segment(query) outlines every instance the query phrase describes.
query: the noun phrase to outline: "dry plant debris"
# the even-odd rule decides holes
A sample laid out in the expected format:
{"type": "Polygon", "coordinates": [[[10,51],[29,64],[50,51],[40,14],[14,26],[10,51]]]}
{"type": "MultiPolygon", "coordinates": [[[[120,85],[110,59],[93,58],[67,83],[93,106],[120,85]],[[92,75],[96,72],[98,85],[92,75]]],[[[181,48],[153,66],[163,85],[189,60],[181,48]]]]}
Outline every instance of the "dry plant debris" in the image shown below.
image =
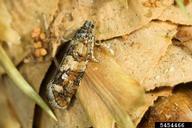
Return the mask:
{"type": "MultiPolygon", "coordinates": [[[[140,87],[138,83],[128,76],[112,57],[105,56],[101,54],[101,51],[99,51],[98,57],[100,61],[100,64],[92,63],[89,66],[86,72],[87,76],[83,81],[83,83],[85,83],[80,86],[85,86],[84,84],[87,84],[92,90],[94,92],[98,95],[100,99],[108,109],[108,110],[112,115],[112,119],[115,119],[117,126],[122,127],[132,127],[131,123],[125,118],[129,117],[130,118],[128,113],[134,110],[138,107],[144,103],[144,90],[140,87]]],[[[94,121],[99,122],[100,118],[96,119],[98,120],[93,120],[95,119],[91,114],[90,118],[94,121]]],[[[79,101],[84,101],[85,103],[85,97],[81,96],[79,101]]],[[[87,92],[81,92],[81,90],[78,92],[82,95],[86,93],[87,92]]],[[[94,113],[94,110],[88,109],[91,111],[88,111],[94,113]]],[[[84,107],[88,107],[89,105],[88,104],[84,107]]],[[[90,103],[95,101],[89,101],[90,103]]],[[[113,125],[115,124],[111,124],[111,128],[113,125]]],[[[102,111],[99,112],[102,113],[102,111]]],[[[113,120],[110,121],[113,122],[113,120]]]]}
{"type": "Polygon", "coordinates": [[[188,47],[188,51],[189,49],[192,53],[192,40],[188,40],[190,41],[182,42],[182,43],[187,49],[188,47]]]}
{"type": "MultiPolygon", "coordinates": [[[[22,61],[23,57],[24,59],[25,54],[22,47],[20,40],[20,35],[13,29],[11,25],[12,25],[12,21],[13,21],[12,17],[8,11],[6,6],[3,1],[4,0],[0,0],[0,34],[1,32],[0,39],[0,45],[8,45],[6,49],[6,50],[11,58],[12,58],[14,63],[17,64],[22,61]],[[7,44],[3,43],[6,42],[7,42],[7,44]],[[16,49],[18,50],[15,50],[16,49]]],[[[4,73],[3,69],[0,66],[0,75],[4,73]]]]}
{"type": "Polygon", "coordinates": [[[4,88],[3,86],[4,86],[2,79],[0,79],[0,114],[1,112],[0,121],[0,127],[5,128],[21,128],[21,126],[19,122],[16,117],[15,113],[13,113],[12,108],[8,103],[8,100],[6,95],[4,91],[3,92],[4,88]]]}
{"type": "Polygon", "coordinates": [[[112,46],[114,50],[117,63],[119,63],[130,76],[138,81],[143,86],[142,82],[147,76],[151,69],[152,71],[154,67],[158,62],[161,57],[164,56],[167,50],[168,46],[172,43],[171,40],[176,32],[176,26],[173,24],[171,24],[163,22],[151,22],[142,28],[127,36],[127,40],[119,38],[120,39],[115,39],[107,41],[106,43],[110,43],[112,46]]]}
{"type": "Polygon", "coordinates": [[[173,23],[187,25],[192,25],[192,18],[191,20],[192,12],[192,2],[191,2],[187,5],[186,6],[186,10],[188,14],[187,16],[183,11],[181,11],[179,7],[175,5],[172,5],[169,7],[164,11],[163,12],[160,17],[157,18],[160,20],[165,21],[169,21],[173,23]]]}
{"type": "MultiPolygon", "coordinates": [[[[13,22],[11,23],[11,27],[19,33],[22,39],[22,41],[19,46],[18,44],[17,46],[12,44],[12,47],[7,48],[6,50],[9,54],[10,58],[16,63],[14,64],[19,64],[23,58],[27,56],[28,53],[30,53],[29,47],[31,47],[31,43],[29,42],[32,42],[31,35],[30,33],[34,27],[39,25],[41,20],[37,20],[42,14],[49,15],[49,14],[54,12],[57,5],[56,1],[54,0],[55,1],[51,3],[49,2],[44,2],[47,3],[42,5],[45,5],[43,9],[42,6],[39,6],[39,2],[37,3],[27,4],[32,2],[30,1],[13,1],[9,0],[11,1],[2,1],[4,2],[7,9],[11,16],[13,22]],[[46,10],[44,9],[48,7],[52,7],[46,10]],[[21,2],[23,4],[18,4],[21,2]]],[[[8,94],[9,100],[12,106],[14,106],[14,109],[16,112],[22,127],[27,128],[28,128],[32,127],[35,104],[26,96],[20,91],[19,91],[13,86],[10,87],[11,84],[7,78],[6,81],[6,90],[8,94]],[[15,103],[16,101],[20,101],[19,103],[15,103]],[[25,106],[24,108],[22,107],[25,106]]],[[[40,79],[38,83],[33,84],[34,76],[33,77],[31,81],[33,81],[31,85],[39,86],[43,78],[43,73],[41,76],[38,72],[39,76],[37,77],[40,79]]],[[[45,73],[46,71],[41,69],[49,66],[43,66],[37,71],[42,71],[45,73]]],[[[35,88],[38,92],[39,88],[39,87],[35,88]]],[[[29,77],[31,74],[31,72],[35,72],[33,71],[35,70],[31,71],[29,77]]],[[[33,64],[32,68],[35,65],[33,64]]]]}
{"type": "Polygon", "coordinates": [[[12,19],[12,17],[8,11],[6,6],[3,1],[4,0],[0,0],[0,24],[1,28],[0,26],[0,32],[1,34],[0,39],[1,41],[5,41],[11,46],[12,44],[17,43],[17,44],[20,43],[20,37],[18,33],[11,27],[12,19]]]}
{"type": "Polygon", "coordinates": [[[178,29],[178,31],[175,37],[175,38],[181,42],[183,42],[187,41],[192,40],[192,26],[179,26],[178,29]]]}
{"type": "Polygon", "coordinates": [[[188,52],[181,48],[176,46],[170,45],[168,49],[167,48],[167,53],[161,58],[159,62],[150,72],[147,78],[144,80],[143,85],[147,90],[150,90],[155,88],[156,87],[165,86],[170,86],[172,87],[178,84],[183,83],[191,82],[192,78],[191,74],[192,70],[191,66],[192,62],[192,56],[188,52]]]}
{"type": "MultiPolygon", "coordinates": [[[[35,26],[49,26],[44,30],[50,30],[51,44],[55,45],[55,51],[60,44],[60,40],[68,40],[83,23],[87,19],[95,21],[96,27],[96,40],[104,40],[103,43],[110,44],[114,50],[115,55],[106,58],[110,61],[101,61],[102,65],[91,63],[88,67],[87,73],[82,82],[77,97],[71,109],[65,111],[59,110],[54,110],[59,120],[57,123],[52,120],[44,113],[37,119],[33,118],[34,110],[34,104],[19,91],[15,88],[8,86],[10,83],[8,79],[5,79],[8,96],[11,104],[15,109],[23,128],[31,128],[33,119],[40,121],[38,127],[43,128],[62,127],[73,128],[77,126],[81,128],[94,126],[99,128],[103,126],[110,127],[118,127],[118,122],[122,122],[111,110],[117,110],[117,105],[110,107],[111,101],[105,101],[110,93],[114,99],[119,99],[118,103],[124,115],[130,117],[135,125],[138,124],[149,107],[154,105],[154,101],[158,101],[155,103],[156,111],[161,110],[158,98],[160,96],[168,97],[168,102],[173,100],[169,97],[172,93],[172,89],[160,89],[165,86],[174,86],[180,83],[192,81],[190,65],[192,64],[191,51],[192,47],[190,31],[191,20],[180,10],[178,6],[174,5],[174,0],[130,0],[126,2],[123,0],[103,0],[99,1],[85,0],[74,1],[68,0],[51,0],[47,2],[44,0],[36,0],[36,2],[27,0],[17,0],[19,1],[6,0],[5,4],[14,21],[12,24],[13,28],[20,34],[23,40],[22,47],[24,46],[25,51],[29,52],[27,48],[33,46],[34,49],[38,49],[36,54],[38,58],[47,54],[42,48],[44,43],[41,41],[48,35],[41,34],[40,30],[36,29],[32,36],[41,39],[34,41],[31,37],[31,32],[35,26]],[[116,79],[108,78],[104,78],[98,75],[103,74],[114,75],[115,69],[121,74],[116,79]],[[172,45],[172,38],[178,39],[182,45],[181,47],[172,45]],[[135,83],[129,85],[127,80],[133,79],[139,83],[140,86],[135,86],[135,83]],[[111,64],[117,68],[110,70],[102,66],[111,64]],[[105,95],[97,88],[102,87],[108,91],[105,95]],[[143,92],[142,87],[146,90],[153,90],[142,95],[138,92],[143,92]],[[94,75],[92,67],[97,67],[98,71],[94,75]],[[96,85],[95,78],[102,82],[96,85]],[[104,113],[108,116],[101,118],[104,113]],[[161,87],[157,92],[156,87],[161,87]],[[123,82],[118,83],[119,78],[123,82]],[[132,93],[125,93],[132,90],[132,93]],[[139,99],[143,96],[143,100],[139,99]],[[98,111],[94,111],[93,108],[98,111]]],[[[20,65],[20,71],[24,74],[26,78],[38,91],[43,78],[50,64],[42,61],[42,64],[36,62],[20,65]]],[[[192,4],[187,2],[186,7],[191,16],[192,4]]],[[[191,103],[191,100],[186,98],[176,98],[178,102],[182,100],[191,103]]],[[[184,110],[191,112],[186,106],[181,109],[177,109],[174,113],[184,110]]],[[[156,120],[152,120],[149,125],[143,126],[146,128],[156,120]]],[[[101,49],[96,49],[99,51],[98,56],[102,57],[100,54],[101,49]]],[[[14,56],[13,61],[20,56],[14,56]]],[[[10,56],[13,56],[14,53],[10,51],[10,56]]],[[[164,111],[156,115],[167,113],[164,111]]]]}
{"type": "Polygon", "coordinates": [[[129,5],[125,4],[125,0],[118,0],[120,1],[112,0],[90,1],[88,0],[71,2],[71,0],[67,0],[65,1],[60,1],[59,5],[60,7],[58,11],[58,13],[56,13],[54,21],[51,28],[51,31],[56,38],[58,39],[62,38],[69,39],[74,32],[82,25],[85,20],[89,19],[94,21],[96,26],[96,39],[99,40],[103,40],[108,39],[119,36],[124,36],[122,35],[128,34],[137,29],[141,27],[149,22],[153,19],[155,19],[160,16],[164,9],[165,9],[170,6],[173,2],[173,0],[164,0],[160,1],[160,5],[158,7],[152,8],[145,7],[143,4],[143,0],[129,0],[127,4],[129,5]]]}
{"type": "Polygon", "coordinates": [[[138,128],[154,128],[154,122],[158,121],[167,122],[174,122],[175,120],[179,122],[191,122],[192,120],[192,112],[191,110],[192,104],[190,95],[192,94],[192,89],[190,84],[186,86],[180,86],[175,88],[174,91],[173,95],[167,98],[163,98],[159,99],[157,103],[151,108],[149,110],[143,119],[143,121],[139,124],[138,128]]]}

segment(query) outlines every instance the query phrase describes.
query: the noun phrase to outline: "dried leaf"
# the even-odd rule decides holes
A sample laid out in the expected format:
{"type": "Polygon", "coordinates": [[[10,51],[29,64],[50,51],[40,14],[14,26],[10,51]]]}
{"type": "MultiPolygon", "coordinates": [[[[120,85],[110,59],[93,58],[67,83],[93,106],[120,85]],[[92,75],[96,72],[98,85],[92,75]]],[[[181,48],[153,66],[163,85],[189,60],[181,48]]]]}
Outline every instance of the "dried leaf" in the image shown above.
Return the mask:
{"type": "Polygon", "coordinates": [[[142,122],[138,128],[154,128],[155,121],[156,122],[191,122],[192,120],[192,109],[191,111],[192,105],[192,101],[190,95],[191,97],[192,92],[191,83],[185,86],[176,87],[176,88],[172,96],[166,98],[162,98],[155,103],[154,107],[151,108],[148,112],[148,113],[143,120],[145,122],[142,122]]]}
{"type": "Polygon", "coordinates": [[[181,48],[176,46],[170,45],[165,56],[162,57],[159,62],[151,71],[148,77],[144,80],[143,85],[147,90],[153,89],[156,87],[166,86],[170,86],[172,87],[178,84],[192,81],[192,75],[191,77],[192,67],[191,69],[192,61],[192,56],[188,52],[181,48]]]}
{"type": "MultiPolygon", "coordinates": [[[[112,57],[106,56],[102,54],[101,55],[101,51],[100,54],[98,52],[98,58],[100,58],[100,62],[98,64],[96,63],[91,63],[88,67],[87,72],[86,70],[87,77],[82,81],[86,81],[80,86],[84,86],[84,84],[92,89],[92,91],[97,93],[98,97],[99,96],[103,103],[102,104],[100,100],[97,105],[101,107],[105,104],[108,110],[108,111],[104,108],[102,109],[105,113],[109,111],[111,114],[113,118],[112,119],[109,113],[108,116],[109,114],[108,120],[106,117],[107,122],[112,122],[114,118],[118,125],[123,128],[124,127],[134,127],[133,123],[132,123],[128,113],[135,109],[143,103],[143,98],[144,94],[143,90],[138,84],[138,83],[129,77],[115,61],[112,57]]],[[[93,124],[98,126],[98,121],[102,118],[95,118],[94,111],[94,110],[89,108],[92,106],[87,107],[84,105],[89,105],[87,104],[82,105],[86,107],[84,108],[88,108],[88,112],[91,120],[96,124],[93,124]]],[[[83,102],[86,98],[84,92],[79,92],[82,96],[80,97],[83,102]]],[[[88,101],[93,104],[94,104],[95,101],[88,101]]],[[[113,124],[104,124],[107,125],[113,126],[113,124]]],[[[99,113],[103,113],[101,110],[99,113]]],[[[90,97],[92,95],[88,96],[86,97],[90,97]]]]}
{"type": "Polygon", "coordinates": [[[144,104],[134,111],[131,111],[130,113],[131,117],[136,125],[138,125],[146,112],[147,112],[150,107],[154,106],[154,102],[160,97],[167,97],[172,95],[172,89],[170,88],[160,88],[162,89],[157,89],[152,91],[145,94],[145,100],[144,104]]]}
{"type": "MultiPolygon", "coordinates": [[[[39,26],[44,27],[52,21],[55,12],[58,8],[58,1],[60,0],[49,0],[47,3],[47,0],[38,0],[34,1],[28,0],[20,0],[16,1],[10,0],[4,0],[5,4],[8,10],[9,11],[14,22],[12,24],[13,27],[25,40],[30,41],[31,37],[31,32],[35,26],[36,27],[39,26]]],[[[29,43],[28,41],[27,43],[29,43]]]]}
{"type": "Polygon", "coordinates": [[[90,120],[91,121],[94,128],[99,128],[103,127],[108,128],[115,128],[114,125],[115,125],[115,121],[112,115],[108,109],[100,98],[92,88],[90,88],[88,82],[87,84],[88,79],[87,75],[86,75],[81,83],[81,87],[80,85],[78,92],[78,95],[77,95],[80,100],[80,101],[88,115],[90,120]],[[106,116],[103,116],[104,115],[106,116]]]}
{"type": "Polygon", "coordinates": [[[55,109],[54,111],[58,119],[58,122],[56,122],[49,117],[47,115],[45,112],[42,112],[42,115],[39,115],[36,117],[41,119],[34,119],[38,122],[37,123],[36,127],[41,128],[77,128],[75,127],[82,128],[90,128],[92,125],[88,118],[88,117],[82,106],[79,101],[80,100],[75,99],[74,104],[69,109],[65,110],[57,110],[55,109]]]}
{"type": "Polygon", "coordinates": [[[190,41],[182,42],[182,44],[186,47],[192,52],[192,40],[188,40],[190,41]]]}
{"type": "Polygon", "coordinates": [[[55,36],[60,39],[61,37],[67,39],[69,39],[77,29],[78,28],[82,25],[85,20],[89,19],[95,21],[96,31],[96,36],[97,40],[103,40],[108,39],[130,33],[150,22],[153,19],[155,19],[160,16],[160,15],[163,11],[165,9],[170,6],[173,2],[173,0],[161,0],[158,6],[159,7],[151,8],[147,7],[143,5],[143,1],[139,0],[131,0],[127,1],[123,0],[104,0],[94,1],[86,0],[76,1],[67,0],[63,1],[60,1],[60,11],[56,14],[55,19],[52,26],[51,27],[54,37],[55,36]]]}
{"type": "Polygon", "coordinates": [[[171,41],[172,38],[176,32],[176,27],[175,25],[163,22],[151,22],[151,23],[129,35],[124,39],[118,38],[120,39],[113,39],[105,42],[111,44],[113,49],[114,49],[115,56],[114,56],[116,61],[125,71],[127,73],[132,77],[135,79],[143,86],[142,82],[148,74],[150,70],[153,70],[153,68],[158,62],[161,57],[165,54],[168,47],[172,42],[171,41]]]}
{"type": "Polygon", "coordinates": [[[8,100],[4,91],[4,87],[3,87],[4,85],[1,79],[0,80],[0,115],[1,113],[0,120],[0,127],[3,128],[21,128],[21,126],[16,117],[12,112],[12,108],[8,105],[8,100]]]}
{"type": "Polygon", "coordinates": [[[177,24],[190,25],[192,25],[192,18],[191,20],[192,12],[192,2],[191,2],[183,9],[186,10],[187,15],[177,6],[172,5],[172,6],[169,7],[165,10],[163,12],[159,18],[157,19],[164,21],[170,21],[177,24]]]}
{"type": "Polygon", "coordinates": [[[179,26],[178,29],[178,31],[175,37],[177,39],[182,42],[192,40],[192,26],[179,26]]]}
{"type": "Polygon", "coordinates": [[[0,1],[0,33],[1,33],[0,37],[0,41],[4,41],[8,43],[10,47],[12,43],[20,43],[20,37],[16,31],[12,29],[11,25],[12,21],[12,20],[11,16],[7,10],[7,9],[3,1],[1,0],[0,1]]]}

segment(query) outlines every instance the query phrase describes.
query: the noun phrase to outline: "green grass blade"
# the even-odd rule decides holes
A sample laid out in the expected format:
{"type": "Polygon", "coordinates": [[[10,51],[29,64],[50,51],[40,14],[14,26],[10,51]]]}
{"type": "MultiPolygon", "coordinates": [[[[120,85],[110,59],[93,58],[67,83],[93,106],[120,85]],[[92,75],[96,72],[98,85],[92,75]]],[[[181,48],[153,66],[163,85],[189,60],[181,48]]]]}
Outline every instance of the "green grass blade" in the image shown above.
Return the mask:
{"type": "Polygon", "coordinates": [[[19,72],[14,65],[0,44],[0,63],[1,65],[4,69],[7,74],[10,78],[15,84],[18,88],[20,88],[23,93],[24,93],[37,103],[43,110],[55,120],[57,121],[57,118],[56,117],[49,107],[38,94],[38,93],[34,91],[34,90],[26,81],[19,72]]]}
{"type": "Polygon", "coordinates": [[[180,9],[185,13],[187,13],[187,11],[183,2],[185,1],[182,0],[176,0],[176,2],[180,9]]]}
{"type": "Polygon", "coordinates": [[[190,21],[192,19],[188,12],[187,11],[186,6],[185,8],[184,1],[182,0],[176,0],[176,2],[179,7],[184,14],[190,18],[190,21]]]}

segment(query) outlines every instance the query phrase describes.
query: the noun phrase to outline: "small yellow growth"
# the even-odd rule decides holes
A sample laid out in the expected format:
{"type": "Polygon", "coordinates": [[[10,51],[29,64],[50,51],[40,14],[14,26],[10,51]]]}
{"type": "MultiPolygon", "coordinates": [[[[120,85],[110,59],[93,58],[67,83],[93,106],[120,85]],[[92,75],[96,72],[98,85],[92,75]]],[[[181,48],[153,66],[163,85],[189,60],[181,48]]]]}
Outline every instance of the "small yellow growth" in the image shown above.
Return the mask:
{"type": "Polygon", "coordinates": [[[155,7],[159,7],[161,3],[160,2],[159,0],[149,0],[145,2],[142,4],[146,7],[155,8],[155,7]]]}
{"type": "Polygon", "coordinates": [[[33,29],[32,33],[31,37],[32,35],[32,38],[38,38],[40,34],[41,30],[39,27],[37,27],[33,29]]]}
{"type": "Polygon", "coordinates": [[[46,36],[45,33],[41,32],[40,37],[41,40],[45,40],[46,36]]]}
{"type": "Polygon", "coordinates": [[[34,55],[36,56],[34,57],[39,57],[47,55],[47,50],[44,48],[37,48],[39,49],[35,49],[34,55]]]}
{"type": "Polygon", "coordinates": [[[34,53],[33,53],[35,57],[42,57],[47,55],[48,53],[46,49],[45,41],[46,37],[45,33],[44,33],[40,27],[35,27],[32,31],[31,36],[34,40],[33,46],[34,50],[34,53]]]}
{"type": "Polygon", "coordinates": [[[43,56],[47,55],[47,50],[43,48],[41,48],[40,51],[41,56],[43,56]]]}
{"type": "Polygon", "coordinates": [[[37,49],[37,48],[41,48],[42,46],[42,42],[40,41],[36,42],[33,44],[33,47],[37,49]]]}
{"type": "Polygon", "coordinates": [[[40,27],[35,27],[32,31],[31,36],[32,38],[40,40],[45,40],[46,36],[44,32],[43,33],[40,27]]]}

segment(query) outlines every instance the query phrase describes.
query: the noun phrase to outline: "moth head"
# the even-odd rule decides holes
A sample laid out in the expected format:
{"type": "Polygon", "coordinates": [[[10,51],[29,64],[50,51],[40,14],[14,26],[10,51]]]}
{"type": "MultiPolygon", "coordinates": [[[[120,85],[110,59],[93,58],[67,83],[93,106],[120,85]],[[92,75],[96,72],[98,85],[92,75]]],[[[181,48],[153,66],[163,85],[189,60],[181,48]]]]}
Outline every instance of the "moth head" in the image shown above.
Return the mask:
{"type": "Polygon", "coordinates": [[[82,26],[86,29],[92,31],[92,30],[94,27],[94,25],[92,21],[87,21],[89,20],[85,21],[84,25],[82,26]]]}
{"type": "Polygon", "coordinates": [[[85,22],[81,28],[76,32],[75,37],[76,39],[81,40],[88,40],[92,39],[93,35],[92,32],[93,34],[94,25],[92,21],[85,21],[85,22]]]}

